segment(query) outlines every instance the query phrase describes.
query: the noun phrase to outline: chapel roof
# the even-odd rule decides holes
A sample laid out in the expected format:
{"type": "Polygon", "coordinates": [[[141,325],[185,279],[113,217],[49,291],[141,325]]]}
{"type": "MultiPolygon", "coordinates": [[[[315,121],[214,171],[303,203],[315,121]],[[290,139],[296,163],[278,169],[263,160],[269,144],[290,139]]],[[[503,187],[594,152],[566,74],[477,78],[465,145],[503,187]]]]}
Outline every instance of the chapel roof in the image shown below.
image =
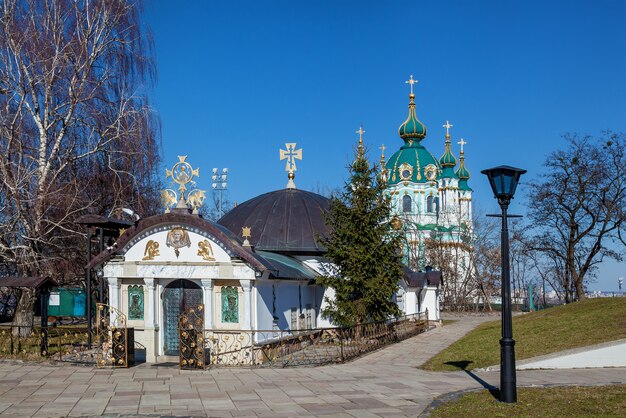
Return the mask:
{"type": "Polygon", "coordinates": [[[250,228],[249,242],[256,250],[277,252],[287,254],[323,254],[326,250],[318,241],[319,237],[328,235],[329,229],[325,222],[325,214],[328,210],[329,199],[314,193],[297,189],[290,188],[262,194],[238,205],[221,218],[218,223],[235,234],[241,234],[242,228],[250,228]]]}

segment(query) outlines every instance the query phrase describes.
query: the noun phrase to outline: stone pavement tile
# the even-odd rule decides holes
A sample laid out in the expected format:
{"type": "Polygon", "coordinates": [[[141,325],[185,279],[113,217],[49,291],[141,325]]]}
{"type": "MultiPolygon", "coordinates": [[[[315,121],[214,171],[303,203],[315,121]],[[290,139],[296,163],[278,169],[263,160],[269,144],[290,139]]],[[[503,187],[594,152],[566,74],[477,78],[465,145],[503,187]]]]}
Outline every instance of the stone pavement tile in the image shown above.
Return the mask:
{"type": "Polygon", "coordinates": [[[140,405],[137,413],[140,415],[153,414],[155,411],[155,407],[153,406],[142,406],[140,405]]]}
{"type": "Polygon", "coordinates": [[[138,412],[138,406],[112,406],[110,405],[105,408],[104,413],[105,414],[137,414],[138,412]]]}
{"type": "Polygon", "coordinates": [[[87,399],[81,399],[75,405],[70,412],[70,416],[95,415],[99,415],[103,413],[108,403],[101,400],[87,399]]]}
{"type": "Polygon", "coordinates": [[[329,404],[304,404],[300,405],[310,413],[314,415],[327,414],[343,412],[343,409],[337,406],[329,404]]]}
{"type": "Polygon", "coordinates": [[[1,413],[7,416],[25,417],[29,417],[35,414],[41,407],[30,406],[18,405],[13,405],[1,413]]]}
{"type": "Polygon", "coordinates": [[[170,398],[169,394],[146,394],[141,396],[140,402],[140,406],[155,406],[153,407],[162,406],[170,406],[170,398]]]}
{"type": "Polygon", "coordinates": [[[14,404],[10,403],[0,402],[0,413],[1,413],[7,409],[14,404]]]}
{"type": "Polygon", "coordinates": [[[255,392],[253,391],[249,392],[231,391],[227,391],[228,396],[234,401],[243,401],[250,400],[259,401],[260,399],[259,395],[255,392]]]}
{"type": "Polygon", "coordinates": [[[231,418],[232,416],[229,411],[220,410],[204,409],[204,414],[209,417],[222,418],[231,418]]]}
{"type": "Polygon", "coordinates": [[[107,405],[110,406],[130,406],[139,405],[140,403],[140,397],[138,396],[130,396],[128,397],[119,397],[113,398],[109,401],[107,405]]]}
{"type": "Polygon", "coordinates": [[[353,410],[348,410],[347,413],[354,417],[359,418],[372,418],[376,417],[377,418],[381,416],[374,413],[364,409],[355,409],[353,410]]]}
{"type": "Polygon", "coordinates": [[[55,408],[48,406],[44,406],[36,412],[33,416],[36,417],[62,417],[70,415],[71,407],[61,408],[55,408]]]}
{"type": "Polygon", "coordinates": [[[74,405],[81,399],[79,396],[73,395],[68,395],[60,394],[52,403],[56,405],[74,405]]]}
{"type": "Polygon", "coordinates": [[[170,399],[173,400],[198,400],[200,399],[200,395],[197,391],[193,390],[194,391],[189,391],[186,393],[171,393],[170,395],[170,399]]]}
{"type": "Polygon", "coordinates": [[[268,405],[271,410],[277,413],[289,413],[294,415],[297,414],[299,416],[303,413],[309,412],[301,406],[297,404],[289,403],[285,403],[283,404],[274,404],[268,405]]]}
{"type": "Polygon", "coordinates": [[[179,406],[186,406],[187,408],[202,409],[203,407],[202,401],[199,399],[172,399],[171,401],[171,405],[172,407],[179,406]]]}
{"type": "Polygon", "coordinates": [[[264,411],[269,411],[270,407],[266,405],[266,404],[259,400],[244,400],[240,401],[233,401],[235,406],[238,411],[249,411],[253,410],[264,411]]]}
{"type": "Polygon", "coordinates": [[[230,411],[236,409],[234,403],[229,399],[221,398],[219,399],[202,399],[202,403],[205,410],[225,410],[230,411]]]}

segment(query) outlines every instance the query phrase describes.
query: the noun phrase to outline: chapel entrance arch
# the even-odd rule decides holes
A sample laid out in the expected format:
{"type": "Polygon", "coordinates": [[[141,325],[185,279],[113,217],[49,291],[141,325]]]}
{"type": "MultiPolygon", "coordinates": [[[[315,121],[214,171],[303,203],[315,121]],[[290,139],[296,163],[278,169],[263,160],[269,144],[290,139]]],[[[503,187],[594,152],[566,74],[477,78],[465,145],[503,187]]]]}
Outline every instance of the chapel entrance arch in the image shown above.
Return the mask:
{"type": "Polygon", "coordinates": [[[170,283],[164,288],[163,295],[163,317],[164,355],[179,356],[179,351],[178,322],[180,315],[189,308],[203,303],[203,298],[202,289],[192,281],[183,279],[178,279],[170,283]]]}

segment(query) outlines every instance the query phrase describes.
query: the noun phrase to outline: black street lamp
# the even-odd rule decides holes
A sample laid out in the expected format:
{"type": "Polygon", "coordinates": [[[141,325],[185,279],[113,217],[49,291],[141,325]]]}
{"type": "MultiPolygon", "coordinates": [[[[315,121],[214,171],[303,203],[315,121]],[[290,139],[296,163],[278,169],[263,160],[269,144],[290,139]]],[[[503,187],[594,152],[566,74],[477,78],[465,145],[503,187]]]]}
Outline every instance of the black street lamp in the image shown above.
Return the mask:
{"type": "Polygon", "coordinates": [[[493,192],[502,210],[501,251],[502,285],[502,337],[500,341],[501,353],[500,376],[500,402],[513,403],[517,402],[514,340],[512,333],[511,297],[510,284],[509,248],[507,209],[514,195],[520,176],[528,171],[508,166],[501,166],[481,171],[481,173],[487,175],[493,192]]]}

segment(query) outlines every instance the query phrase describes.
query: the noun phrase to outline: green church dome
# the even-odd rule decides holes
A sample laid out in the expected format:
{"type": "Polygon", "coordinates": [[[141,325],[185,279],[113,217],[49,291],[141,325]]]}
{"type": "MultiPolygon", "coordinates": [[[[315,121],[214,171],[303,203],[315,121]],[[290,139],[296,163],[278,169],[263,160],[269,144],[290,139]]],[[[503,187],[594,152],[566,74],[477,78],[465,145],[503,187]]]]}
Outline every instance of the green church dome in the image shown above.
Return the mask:
{"type": "Polygon", "coordinates": [[[424,183],[437,180],[440,174],[441,166],[435,157],[422,145],[418,143],[412,143],[405,145],[390,157],[386,164],[386,168],[388,173],[388,185],[394,185],[403,182],[424,183]]]}
{"type": "Polygon", "coordinates": [[[457,178],[456,174],[454,172],[454,168],[457,163],[456,157],[452,154],[450,144],[450,137],[449,133],[446,134],[445,151],[443,155],[439,161],[443,168],[442,172],[441,177],[446,178],[457,178]]]}
{"type": "MultiPolygon", "coordinates": [[[[464,162],[465,158],[463,149],[461,149],[460,155],[460,159],[459,168],[456,173],[456,175],[459,179],[458,186],[460,190],[466,190],[470,191],[472,190],[469,186],[467,182],[470,178],[470,173],[467,169],[464,162]]],[[[461,139],[462,146],[466,143],[461,139]]]]}
{"type": "Polygon", "coordinates": [[[426,136],[427,130],[424,124],[423,124],[417,119],[414,100],[415,96],[412,92],[409,96],[410,100],[409,107],[409,114],[407,118],[404,123],[400,126],[398,131],[401,138],[407,143],[415,141],[420,141],[426,136]]]}

